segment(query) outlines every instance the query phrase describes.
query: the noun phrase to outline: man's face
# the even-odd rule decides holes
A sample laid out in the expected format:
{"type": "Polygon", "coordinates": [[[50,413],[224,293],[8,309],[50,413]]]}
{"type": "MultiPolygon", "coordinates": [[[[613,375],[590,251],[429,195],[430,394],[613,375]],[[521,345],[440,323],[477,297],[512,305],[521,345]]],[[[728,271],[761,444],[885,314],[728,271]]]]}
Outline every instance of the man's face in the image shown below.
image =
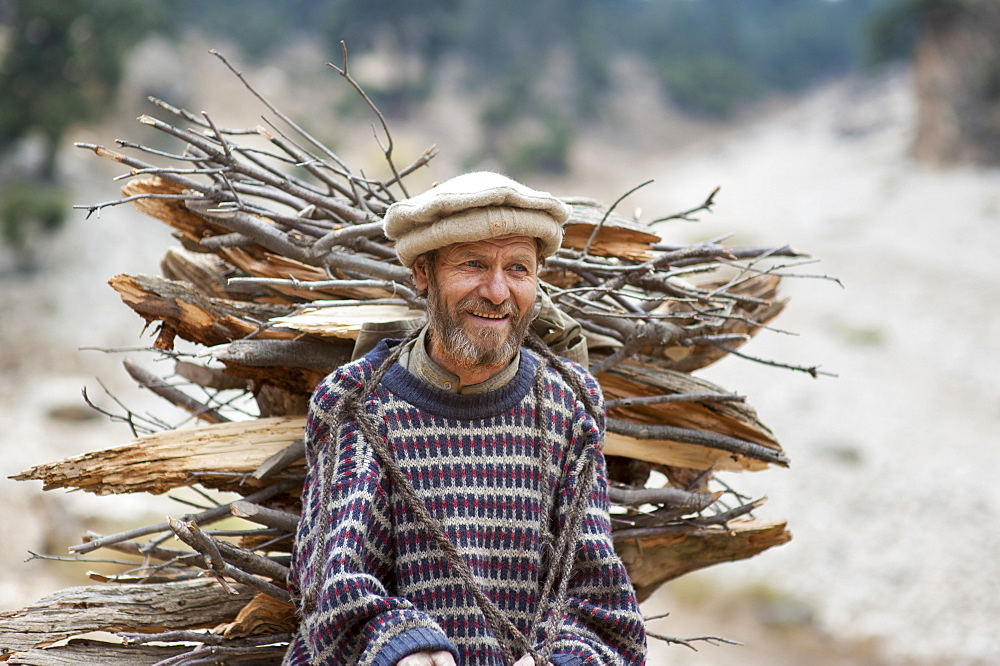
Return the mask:
{"type": "Polygon", "coordinates": [[[440,249],[432,266],[428,266],[423,256],[414,263],[414,280],[418,288],[427,289],[429,326],[433,357],[445,367],[451,366],[463,369],[501,367],[510,362],[524,338],[530,321],[536,294],[538,261],[535,241],[531,237],[515,235],[468,243],[456,243],[440,249]]]}

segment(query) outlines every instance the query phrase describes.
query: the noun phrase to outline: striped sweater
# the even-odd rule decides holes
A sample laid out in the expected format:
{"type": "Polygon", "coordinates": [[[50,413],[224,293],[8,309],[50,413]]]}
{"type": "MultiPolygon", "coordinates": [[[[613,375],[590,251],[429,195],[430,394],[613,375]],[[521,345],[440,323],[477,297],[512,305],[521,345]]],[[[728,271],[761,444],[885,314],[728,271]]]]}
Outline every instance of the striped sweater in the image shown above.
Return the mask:
{"type": "MultiPolygon", "coordinates": [[[[585,449],[598,457],[597,480],[591,490],[565,607],[552,658],[554,664],[644,664],[645,632],[627,573],[611,546],[604,461],[598,447],[603,438],[603,422],[595,423],[558,373],[550,367],[542,372],[543,392],[533,388],[539,358],[524,348],[516,377],[496,391],[475,395],[458,395],[435,389],[394,363],[364,405],[416,490],[470,566],[480,588],[538,650],[541,632],[535,614],[547,561],[542,554],[562,524],[575,480],[572,470],[585,449]]],[[[358,388],[390,352],[384,342],[366,356],[328,376],[313,395],[306,430],[308,473],[303,493],[303,513],[293,553],[291,582],[298,591],[317,590],[315,598],[299,605],[303,620],[287,654],[285,664],[393,666],[402,656],[419,651],[451,650],[460,666],[502,666],[501,650],[476,602],[402,498],[395,495],[378,458],[361,437],[355,422],[347,420],[333,433],[331,414],[341,396],[358,388]]],[[[581,367],[573,365],[596,400],[601,400],[598,384],[581,367]]]]}

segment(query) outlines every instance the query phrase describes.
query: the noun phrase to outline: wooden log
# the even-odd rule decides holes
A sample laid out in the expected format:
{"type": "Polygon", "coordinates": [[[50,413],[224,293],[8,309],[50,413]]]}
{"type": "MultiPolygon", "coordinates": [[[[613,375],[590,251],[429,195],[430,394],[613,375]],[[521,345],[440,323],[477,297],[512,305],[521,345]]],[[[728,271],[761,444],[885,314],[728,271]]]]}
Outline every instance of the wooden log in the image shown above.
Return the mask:
{"type": "Polygon", "coordinates": [[[628,570],[630,578],[640,601],[645,599],[662,584],[686,573],[719,563],[749,558],[771,548],[792,540],[784,522],[771,522],[752,519],[730,521],[726,529],[705,529],[633,539],[615,542],[615,548],[628,570]]]}
{"type": "Polygon", "coordinates": [[[99,664],[103,666],[152,666],[168,658],[190,651],[190,646],[128,646],[99,640],[83,639],[71,639],[66,644],[56,647],[38,648],[10,654],[6,664],[29,666],[78,666],[82,664],[99,664]]]}
{"type": "MultiPolygon", "coordinates": [[[[218,298],[233,298],[232,294],[227,291],[227,279],[224,275],[233,268],[218,256],[201,252],[195,252],[180,246],[168,248],[160,262],[161,274],[167,279],[189,283],[195,291],[203,295],[218,298]]],[[[239,300],[247,300],[245,296],[239,300]]]]}
{"type": "Polygon", "coordinates": [[[275,599],[269,595],[261,593],[242,609],[234,621],[223,629],[223,635],[227,638],[239,638],[251,636],[292,633],[296,630],[298,623],[298,617],[295,607],[289,602],[275,599]]]}
{"type": "Polygon", "coordinates": [[[588,250],[588,254],[607,257],[613,257],[642,263],[652,258],[651,245],[660,242],[661,238],[650,230],[616,213],[611,213],[604,220],[607,208],[592,200],[577,198],[563,200],[571,205],[571,215],[564,228],[563,247],[581,250],[587,245],[599,223],[601,228],[594,237],[588,250]]]}
{"type": "MultiPolygon", "coordinates": [[[[780,446],[771,431],[759,419],[755,410],[746,401],[716,400],[670,401],[617,407],[609,410],[608,416],[651,425],[670,425],[726,435],[743,439],[780,450],[780,446]]],[[[633,359],[617,365],[613,370],[600,374],[598,378],[607,400],[675,394],[704,394],[724,396],[729,395],[724,389],[709,381],[633,359]]]]}
{"type": "Polygon", "coordinates": [[[154,347],[161,349],[172,349],[174,336],[179,335],[185,340],[208,346],[214,346],[252,335],[265,338],[294,339],[296,332],[262,326],[268,319],[290,313],[290,308],[211,298],[198,294],[188,284],[147,276],[116,275],[108,283],[119,293],[123,301],[149,323],[161,321],[163,325],[154,347]]]}
{"type": "MultiPolygon", "coordinates": [[[[147,492],[158,494],[177,487],[199,483],[205,487],[246,491],[263,485],[251,475],[273,455],[277,454],[302,436],[305,422],[304,417],[272,417],[166,431],[141,437],[124,446],[85,454],[61,461],[36,466],[11,478],[18,480],[41,480],[46,488],[77,488],[100,494],[147,492]]],[[[764,469],[767,463],[702,446],[661,440],[645,440],[609,433],[604,451],[610,455],[625,456],[654,463],[701,470],[712,468],[732,471],[764,469]]]]}
{"type": "MultiPolygon", "coordinates": [[[[609,418],[647,426],[651,432],[663,425],[733,438],[762,446],[780,456],[783,452],[773,434],[758,418],[754,409],[742,401],[663,402],[612,408],[608,412],[609,418]]],[[[610,455],[620,455],[656,463],[699,470],[716,469],[732,471],[765,469],[769,464],[751,457],[695,444],[664,439],[645,439],[608,431],[605,452],[610,455]]],[[[723,389],[706,380],[632,359],[616,365],[613,369],[597,376],[607,400],[637,397],[676,394],[727,394],[723,389]]]]}
{"type": "MultiPolygon", "coordinates": [[[[226,229],[203,218],[190,211],[183,200],[146,199],[133,200],[133,205],[137,210],[163,222],[179,232],[184,239],[197,243],[203,238],[227,233],[226,229]]],[[[122,187],[122,193],[127,197],[148,194],[184,194],[184,187],[157,176],[146,178],[139,178],[131,180],[122,187]]]]}
{"type": "Polygon", "coordinates": [[[131,631],[154,632],[168,629],[192,629],[210,627],[232,620],[254,595],[244,586],[232,584],[236,594],[227,593],[216,581],[205,579],[150,585],[101,585],[66,588],[20,610],[0,614],[0,661],[11,653],[48,645],[65,638],[92,631],[131,631]]]}
{"type": "Polygon", "coordinates": [[[346,301],[342,303],[304,309],[294,315],[280,316],[270,320],[277,327],[293,329],[318,336],[351,339],[357,339],[362,325],[367,322],[388,322],[420,318],[424,316],[424,312],[404,305],[384,304],[367,304],[363,301],[346,301]]]}
{"type": "Polygon", "coordinates": [[[350,360],[353,347],[352,343],[335,343],[304,340],[253,340],[238,340],[211,350],[212,356],[230,366],[239,366],[257,368],[292,368],[311,369],[321,372],[324,376],[350,360]]]}
{"type": "Polygon", "coordinates": [[[41,480],[46,490],[54,488],[79,488],[99,495],[138,492],[163,493],[173,488],[199,483],[206,487],[238,490],[245,493],[268,483],[253,478],[249,475],[270,457],[301,437],[305,421],[303,417],[273,417],[240,422],[233,422],[165,431],[141,437],[124,446],[89,453],[61,461],[34,467],[12,478],[19,480],[41,480]]]}
{"type": "MultiPolygon", "coordinates": [[[[295,279],[304,282],[329,281],[329,276],[325,270],[290,258],[256,249],[234,248],[222,248],[219,253],[229,262],[251,276],[265,278],[295,279]]],[[[288,286],[276,286],[269,288],[285,297],[285,301],[311,301],[324,298],[329,299],[351,298],[364,299],[393,297],[393,293],[387,289],[344,287],[332,286],[316,290],[298,289],[288,286]]]]}

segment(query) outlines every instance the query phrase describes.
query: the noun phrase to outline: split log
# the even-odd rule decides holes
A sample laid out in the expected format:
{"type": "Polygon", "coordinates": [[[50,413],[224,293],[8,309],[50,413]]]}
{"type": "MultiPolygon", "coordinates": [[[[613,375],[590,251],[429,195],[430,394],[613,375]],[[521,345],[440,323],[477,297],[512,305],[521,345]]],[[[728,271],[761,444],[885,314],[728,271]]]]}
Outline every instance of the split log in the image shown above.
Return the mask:
{"type": "Polygon", "coordinates": [[[366,299],[394,297],[393,289],[367,287],[337,286],[324,269],[273,253],[244,248],[222,248],[220,253],[228,262],[250,276],[305,283],[324,282],[327,286],[317,289],[291,284],[270,286],[285,299],[308,302],[320,299],[366,299]]]}
{"type": "Polygon", "coordinates": [[[126,646],[105,641],[88,639],[69,639],[65,645],[27,650],[9,654],[6,664],[29,666],[76,666],[89,663],[104,666],[154,666],[164,660],[190,651],[190,647],[180,646],[126,646]]]}
{"type": "Polygon", "coordinates": [[[126,631],[157,632],[166,628],[191,629],[210,627],[232,620],[254,595],[245,587],[237,584],[232,585],[234,593],[228,593],[214,580],[200,579],[196,580],[148,585],[139,584],[84,586],[64,589],[20,610],[0,614],[0,660],[11,653],[52,644],[56,641],[91,631],[126,631]]]}
{"type": "MultiPolygon", "coordinates": [[[[196,244],[206,237],[225,234],[226,229],[188,210],[182,199],[138,198],[132,201],[134,208],[167,224],[180,233],[182,237],[196,244]]],[[[131,180],[122,187],[122,192],[125,197],[162,196],[194,194],[180,185],[158,176],[131,180]]],[[[121,154],[103,149],[108,153],[118,156],[121,154]]]]}
{"type": "Polygon", "coordinates": [[[363,301],[344,301],[340,303],[316,307],[305,308],[295,314],[276,317],[270,320],[275,327],[291,329],[318,336],[351,339],[357,339],[362,325],[367,322],[382,323],[424,317],[424,312],[401,304],[369,304],[363,301]]]}
{"type": "Polygon", "coordinates": [[[242,609],[233,622],[222,628],[223,635],[228,638],[236,638],[287,633],[294,633],[298,625],[298,616],[295,607],[287,601],[278,600],[266,594],[261,593],[256,595],[253,600],[242,609]]]}
{"type": "Polygon", "coordinates": [[[206,297],[196,293],[188,284],[147,276],[130,276],[121,274],[110,279],[109,283],[120,295],[122,300],[146,320],[147,325],[155,321],[162,321],[162,327],[154,346],[158,349],[172,350],[174,337],[179,334],[185,340],[207,346],[214,346],[252,335],[268,338],[293,339],[296,333],[286,330],[276,330],[263,324],[270,318],[290,314],[291,307],[272,306],[206,297]]]}
{"type": "Polygon", "coordinates": [[[589,254],[606,257],[614,257],[639,262],[643,262],[652,259],[651,244],[660,242],[660,237],[644,227],[615,213],[606,214],[606,209],[597,201],[579,198],[563,198],[564,202],[571,206],[570,218],[564,228],[563,247],[582,251],[586,246],[589,254]]]}
{"type": "Polygon", "coordinates": [[[190,284],[197,293],[216,298],[232,298],[235,296],[227,289],[228,283],[223,274],[233,269],[223,259],[214,254],[192,251],[180,246],[168,248],[160,262],[160,271],[165,278],[190,284]]]}
{"type": "MultiPolygon", "coordinates": [[[[158,494],[177,487],[199,483],[205,487],[244,491],[260,487],[261,483],[252,474],[270,458],[301,438],[305,423],[303,417],[271,417],[242,422],[234,422],[167,431],[141,437],[124,446],[85,454],[58,462],[36,466],[13,477],[17,480],[41,480],[46,490],[56,488],[76,488],[99,494],[146,492],[158,494]]],[[[694,469],[755,470],[766,468],[767,463],[727,451],[664,440],[644,440],[609,432],[604,449],[607,455],[625,456],[654,463],[694,469]]]]}
{"type": "Polygon", "coordinates": [[[640,601],[645,599],[662,584],[692,571],[723,562],[744,559],[754,556],[772,547],[786,543],[792,539],[784,522],[773,522],[754,520],[737,520],[729,522],[725,529],[712,528],[615,541],[615,549],[625,564],[640,601]]]}
{"type": "Polygon", "coordinates": [[[57,488],[76,488],[100,495],[122,493],[146,492],[159,494],[174,488],[198,483],[206,487],[244,492],[261,487],[265,483],[252,477],[252,473],[272,455],[279,452],[303,435],[304,421],[303,417],[273,417],[240,422],[232,422],[166,431],[141,437],[124,446],[85,454],[58,462],[36,466],[14,477],[18,480],[41,480],[46,490],[57,488]]]}

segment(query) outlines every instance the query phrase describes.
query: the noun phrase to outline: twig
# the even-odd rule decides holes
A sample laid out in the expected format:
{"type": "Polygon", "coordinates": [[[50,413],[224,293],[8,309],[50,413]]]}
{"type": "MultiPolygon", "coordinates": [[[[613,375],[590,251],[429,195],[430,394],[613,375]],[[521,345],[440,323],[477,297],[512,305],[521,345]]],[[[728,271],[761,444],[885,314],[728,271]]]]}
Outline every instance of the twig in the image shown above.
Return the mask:
{"type": "Polygon", "coordinates": [[[118,636],[124,639],[124,645],[139,645],[154,642],[160,643],[183,642],[200,643],[206,645],[235,645],[246,647],[269,645],[290,641],[293,634],[278,634],[263,636],[255,636],[237,639],[230,639],[222,635],[199,631],[183,630],[176,630],[157,633],[116,632],[118,636]]]}
{"type": "Polygon", "coordinates": [[[222,645],[214,645],[200,648],[157,662],[152,666],[180,666],[215,665],[229,663],[231,657],[239,664],[279,663],[286,650],[285,646],[273,646],[267,645],[240,647],[235,646],[229,647],[222,645]]]}
{"type": "Polygon", "coordinates": [[[659,504],[669,508],[678,509],[685,509],[692,512],[698,512],[708,507],[718,498],[718,494],[709,492],[693,493],[676,488],[669,487],[657,488],[623,488],[611,486],[608,491],[610,501],[616,504],[623,505],[659,504]]]}
{"type": "MultiPolygon", "coordinates": [[[[116,534],[106,536],[73,546],[69,548],[70,552],[78,554],[85,554],[114,543],[130,540],[139,537],[168,531],[170,527],[168,522],[155,524],[137,528],[116,534]]],[[[243,498],[243,501],[255,503],[262,502],[291,489],[301,485],[301,479],[282,479],[254,493],[243,498]]],[[[210,523],[224,518],[230,515],[230,502],[197,514],[185,516],[184,520],[200,525],[210,523]]]]}
{"type": "Polygon", "coordinates": [[[687,221],[697,221],[689,216],[703,210],[711,213],[711,207],[715,204],[714,199],[716,195],[720,190],[722,186],[718,186],[711,192],[705,200],[698,206],[683,212],[658,218],[653,220],[647,224],[650,225],[674,219],[681,219],[687,221]]]}
{"type": "Polygon", "coordinates": [[[697,642],[705,642],[711,645],[716,646],[723,644],[743,646],[741,642],[717,636],[703,636],[687,638],[680,638],[668,636],[653,632],[647,630],[646,635],[650,638],[664,641],[670,644],[675,644],[682,645],[689,648],[694,651],[699,651],[690,643],[697,642]]]}
{"type": "Polygon", "coordinates": [[[387,143],[383,145],[377,134],[373,131],[376,141],[382,150],[393,175],[392,183],[398,184],[404,196],[408,198],[409,194],[402,180],[399,172],[392,159],[393,143],[392,136],[385,119],[382,113],[363,89],[350,74],[348,70],[348,53],[346,44],[342,39],[340,43],[342,52],[343,64],[342,69],[328,61],[327,65],[337,71],[358,93],[378,118],[385,134],[387,143]]]}
{"type": "Polygon", "coordinates": [[[349,178],[353,179],[347,166],[341,159],[289,117],[281,111],[251,85],[241,72],[234,67],[225,56],[213,48],[209,53],[220,59],[225,65],[243,84],[247,89],[273,113],[297,132],[304,138],[324,153],[337,164],[341,166],[349,178]]]}
{"type": "Polygon", "coordinates": [[[668,440],[699,445],[728,452],[782,466],[788,466],[790,460],[782,453],[772,448],[744,440],[719,434],[667,425],[653,425],[641,424],[614,418],[607,418],[607,431],[642,439],[668,440]]]}
{"type": "Polygon", "coordinates": [[[673,393],[652,396],[630,397],[608,400],[605,404],[606,409],[623,408],[681,402],[745,402],[746,397],[742,395],[733,393],[673,393]]]}
{"type": "Polygon", "coordinates": [[[88,211],[85,219],[89,219],[95,212],[99,213],[102,209],[144,199],[177,200],[186,200],[202,198],[197,195],[169,194],[151,194],[139,194],[97,204],[80,204],[71,206],[74,209],[79,209],[88,211]]]}
{"type": "MultiPolygon", "coordinates": [[[[226,576],[278,599],[287,600],[291,597],[288,591],[245,572],[225,560],[220,549],[225,547],[224,542],[217,542],[203,533],[195,523],[171,518],[169,522],[171,531],[185,543],[206,557],[211,567],[211,572],[221,585],[231,594],[239,593],[226,581],[226,576]]],[[[252,557],[260,557],[248,553],[252,557]]],[[[229,549],[235,548],[229,545],[229,549]]]]}
{"type": "Polygon", "coordinates": [[[162,379],[140,366],[130,359],[123,359],[123,365],[130,376],[137,381],[140,387],[144,387],[175,405],[181,407],[196,417],[209,423],[219,423],[231,421],[209,406],[199,402],[181,391],[169,385],[162,379]]]}
{"type": "Polygon", "coordinates": [[[798,366],[765,359],[749,355],[729,346],[719,342],[712,342],[715,346],[730,354],[761,364],[805,373],[814,378],[818,378],[820,376],[837,377],[837,374],[819,370],[819,366],[798,366]]]}
{"type": "Polygon", "coordinates": [[[612,205],[607,209],[599,223],[595,226],[590,235],[587,242],[581,252],[582,256],[586,257],[592,244],[606,221],[612,212],[618,205],[622,201],[630,195],[640,189],[654,182],[654,180],[650,179],[632,188],[616,199],[612,205]]]}

